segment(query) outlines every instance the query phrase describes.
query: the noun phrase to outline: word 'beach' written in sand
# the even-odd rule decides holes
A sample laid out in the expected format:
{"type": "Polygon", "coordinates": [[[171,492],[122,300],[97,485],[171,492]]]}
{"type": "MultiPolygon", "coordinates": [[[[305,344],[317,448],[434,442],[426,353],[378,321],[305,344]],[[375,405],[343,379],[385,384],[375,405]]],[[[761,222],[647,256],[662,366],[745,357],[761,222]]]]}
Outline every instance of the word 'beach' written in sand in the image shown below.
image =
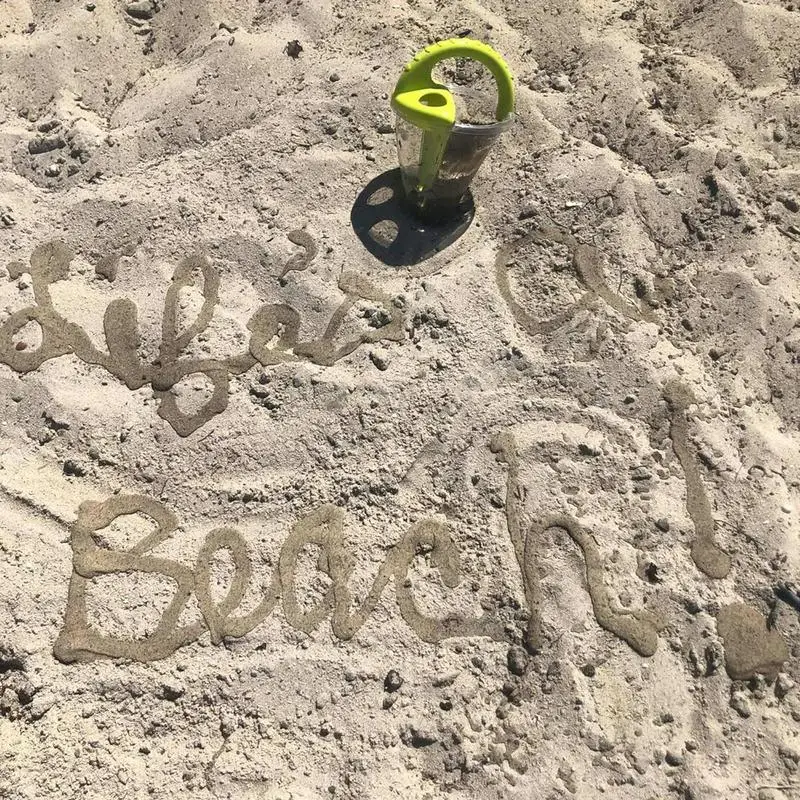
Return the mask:
{"type": "Polygon", "coordinates": [[[193,568],[152,552],[174,534],[179,524],[175,515],[161,502],[141,495],[117,495],[101,503],[89,502],[82,504],[72,530],[73,567],[64,626],[53,652],[63,662],[86,661],[99,656],[144,661],[161,659],[209,631],[213,643],[218,644],[226,637],[242,637],[263,622],[280,602],[287,624],[310,635],[328,617],[335,637],[349,641],[374,610],[391,578],[401,616],[422,640],[433,643],[452,636],[488,636],[502,639],[502,626],[488,616],[470,619],[452,616],[440,620],[427,616],[418,609],[407,574],[417,554],[427,554],[447,587],[455,588],[462,579],[458,552],[445,523],[432,517],[412,526],[386,556],[365,599],[355,607],[348,584],[355,562],[343,539],[343,511],[334,505],[323,505],[296,522],[283,545],[271,579],[256,607],[248,612],[236,614],[251,584],[252,562],[242,535],[233,528],[218,528],[207,534],[193,568]],[[177,588],[154,633],[137,640],[104,635],[91,628],[87,616],[87,593],[91,579],[105,575],[137,572],[170,578],[177,588]],[[309,610],[298,602],[296,574],[298,557],[307,545],[320,549],[316,568],[330,578],[330,586],[321,600],[309,610]],[[123,515],[142,514],[156,522],[156,530],[125,551],[100,546],[95,535],[123,515]],[[213,601],[211,571],[215,559],[223,550],[229,553],[234,567],[227,595],[219,602],[213,601]],[[192,594],[196,599],[203,620],[181,626],[178,621],[192,594]]]}
{"type": "Polygon", "coordinates": [[[269,583],[253,609],[241,610],[253,582],[253,562],[242,534],[226,526],[208,532],[193,567],[155,552],[178,531],[178,519],[161,501],[141,495],[116,495],[104,501],[82,503],[70,535],[73,561],[64,625],[53,652],[64,663],[104,657],[146,661],[164,658],[209,631],[212,643],[247,635],[280,606],[287,624],[310,635],[328,618],[334,637],[349,641],[373,613],[391,580],[401,617],[424,642],[436,642],[456,636],[481,636],[522,643],[533,653],[545,647],[538,557],[550,529],[563,528],[581,552],[585,567],[585,581],[597,623],[645,657],[656,651],[661,621],[648,611],[620,607],[606,583],[605,562],[591,532],[568,513],[542,513],[524,530],[521,507],[527,491],[520,481],[516,439],[511,429],[493,436],[491,448],[507,471],[505,522],[519,570],[527,613],[525,631],[515,631],[490,611],[473,618],[452,614],[442,619],[426,615],[415,602],[409,572],[417,556],[427,556],[447,588],[455,588],[463,580],[459,552],[446,522],[433,516],[414,524],[388,551],[365,597],[357,602],[348,586],[356,562],[344,539],[344,510],[331,504],[322,505],[296,521],[284,542],[269,583]],[[149,574],[168,579],[177,587],[154,632],[138,639],[107,635],[93,628],[88,619],[88,595],[93,580],[110,574],[149,574]],[[328,591],[309,609],[298,601],[297,560],[307,546],[319,549],[316,569],[328,578],[328,591]],[[155,522],[156,530],[124,549],[111,546],[101,532],[119,518],[139,513],[155,522]],[[212,566],[226,550],[233,568],[226,595],[219,602],[212,598],[212,566]],[[180,619],[191,597],[195,597],[202,619],[181,625],[180,619]]]}

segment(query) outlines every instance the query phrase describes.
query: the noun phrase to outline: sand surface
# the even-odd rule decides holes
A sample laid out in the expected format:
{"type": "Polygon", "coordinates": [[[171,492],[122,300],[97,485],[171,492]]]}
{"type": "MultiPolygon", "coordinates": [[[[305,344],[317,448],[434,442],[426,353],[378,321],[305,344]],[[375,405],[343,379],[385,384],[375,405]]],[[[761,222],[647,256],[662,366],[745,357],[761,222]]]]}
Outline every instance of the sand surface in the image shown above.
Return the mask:
{"type": "MultiPolygon", "coordinates": [[[[25,798],[461,798],[787,800],[800,796],[799,618],[792,589],[800,579],[800,4],[786,0],[408,0],[138,0],[1,0],[0,34],[0,798],[25,798]],[[398,165],[389,96],[403,63],[430,41],[459,35],[486,40],[503,54],[517,78],[517,118],[474,182],[475,216],[467,230],[420,231],[398,212],[391,171],[398,165]]],[[[482,86],[481,71],[460,63],[444,75],[462,86],[482,86]]]]}

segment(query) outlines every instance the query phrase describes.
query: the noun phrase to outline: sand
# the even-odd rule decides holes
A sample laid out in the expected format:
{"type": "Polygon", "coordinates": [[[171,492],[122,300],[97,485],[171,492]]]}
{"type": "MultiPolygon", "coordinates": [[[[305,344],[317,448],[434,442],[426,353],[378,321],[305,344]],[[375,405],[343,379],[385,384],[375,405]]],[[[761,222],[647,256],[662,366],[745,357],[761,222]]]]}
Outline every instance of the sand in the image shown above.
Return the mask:
{"type": "MultiPolygon", "coordinates": [[[[5,0],[0,20],[0,798],[557,798],[790,800],[800,793],[798,662],[800,535],[800,5],[786,0],[585,0],[416,2],[5,0]],[[500,50],[516,76],[517,116],[473,183],[474,217],[433,231],[418,228],[397,207],[396,147],[388,98],[402,66],[427,43],[457,34],[482,39],[500,50]]],[[[480,70],[458,63],[444,77],[463,86],[486,85],[480,70]]]]}

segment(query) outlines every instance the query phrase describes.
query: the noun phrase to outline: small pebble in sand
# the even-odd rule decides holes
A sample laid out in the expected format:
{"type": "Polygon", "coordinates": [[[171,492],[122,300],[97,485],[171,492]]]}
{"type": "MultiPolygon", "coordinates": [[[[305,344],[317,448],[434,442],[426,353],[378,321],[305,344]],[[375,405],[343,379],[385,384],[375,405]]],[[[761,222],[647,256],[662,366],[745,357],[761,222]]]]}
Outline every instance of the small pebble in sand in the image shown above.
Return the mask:
{"type": "Polygon", "coordinates": [[[60,149],[66,146],[66,142],[62,136],[58,135],[40,136],[32,140],[28,145],[29,153],[33,155],[39,155],[56,149],[60,149]]]}
{"type": "Polygon", "coordinates": [[[555,76],[551,78],[550,83],[551,87],[556,90],[562,92],[568,92],[573,88],[569,79],[566,75],[560,74],[562,75],[555,76]]]}
{"type": "Polygon", "coordinates": [[[507,665],[509,670],[512,674],[520,676],[524,674],[528,661],[528,656],[525,650],[519,646],[513,646],[509,648],[507,656],[507,665]]]}
{"type": "Polygon", "coordinates": [[[603,133],[595,132],[591,138],[591,143],[596,146],[600,148],[605,148],[608,143],[607,137],[603,133]]]}
{"type": "Polygon", "coordinates": [[[404,743],[415,748],[420,748],[429,746],[436,743],[438,739],[437,733],[421,724],[410,724],[401,734],[401,738],[404,743]]]}
{"type": "Polygon", "coordinates": [[[142,20],[151,19],[155,13],[155,9],[151,0],[136,0],[135,2],[129,3],[126,7],[126,13],[133,18],[142,20]]]}
{"type": "Polygon", "coordinates": [[[650,562],[646,566],[644,572],[646,578],[649,583],[661,583],[663,579],[659,576],[657,564],[650,562]]]}
{"type": "Polygon", "coordinates": [[[585,742],[588,748],[594,752],[607,753],[613,750],[615,746],[613,740],[604,734],[595,732],[589,732],[585,737],[585,742]]]}
{"type": "Polygon", "coordinates": [[[180,682],[172,678],[168,678],[162,682],[160,690],[160,696],[164,699],[173,702],[180,698],[185,692],[185,686],[180,682]]]}
{"type": "Polygon", "coordinates": [[[752,712],[752,706],[745,692],[741,691],[734,691],[731,696],[729,705],[743,718],[747,718],[751,716],[752,712]]]}
{"type": "Polygon", "coordinates": [[[30,715],[33,720],[37,720],[44,716],[57,702],[57,698],[55,694],[47,691],[41,691],[36,694],[33,700],[28,707],[30,715]]]}
{"type": "Polygon", "coordinates": [[[82,477],[86,475],[86,471],[84,467],[74,460],[68,459],[64,462],[63,469],[64,475],[71,476],[82,477]]]}
{"type": "Polygon", "coordinates": [[[795,682],[785,673],[780,673],[776,680],[774,690],[775,694],[778,699],[783,699],[791,690],[795,686],[795,682]]]}
{"type": "Polygon", "coordinates": [[[389,354],[384,348],[375,348],[370,351],[369,356],[376,368],[381,371],[384,371],[388,369],[390,362],[389,354]]]}
{"type": "Polygon", "coordinates": [[[666,763],[670,766],[681,766],[684,762],[684,756],[679,752],[672,750],[668,749],[665,755],[665,759],[666,763]]]}
{"type": "Polygon", "coordinates": [[[391,669],[384,678],[384,688],[386,692],[392,693],[397,691],[402,687],[404,680],[397,670],[391,669]]]}
{"type": "Polygon", "coordinates": [[[47,119],[37,124],[36,128],[38,132],[43,133],[49,133],[61,127],[61,122],[57,119],[47,119]]]}
{"type": "Polygon", "coordinates": [[[286,43],[284,51],[290,58],[297,59],[303,51],[303,47],[298,40],[293,40],[286,43]]]}

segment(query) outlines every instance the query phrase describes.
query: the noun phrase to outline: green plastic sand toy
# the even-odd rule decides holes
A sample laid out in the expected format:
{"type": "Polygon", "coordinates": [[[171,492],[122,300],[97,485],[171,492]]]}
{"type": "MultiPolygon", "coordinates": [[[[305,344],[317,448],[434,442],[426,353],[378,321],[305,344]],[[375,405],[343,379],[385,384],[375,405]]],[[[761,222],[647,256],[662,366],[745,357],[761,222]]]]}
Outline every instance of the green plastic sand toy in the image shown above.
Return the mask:
{"type": "Polygon", "coordinates": [[[450,39],[425,48],[405,67],[392,95],[392,105],[398,117],[398,148],[406,193],[413,196],[417,205],[423,206],[433,200],[455,200],[456,192],[461,197],[494,142],[512,120],[514,107],[514,90],[510,70],[500,55],[488,45],[471,39],[450,39]],[[494,78],[497,89],[495,121],[489,124],[474,124],[457,121],[456,100],[451,90],[433,80],[432,71],[440,61],[453,58],[466,58],[475,60],[486,66],[494,78]]]}

